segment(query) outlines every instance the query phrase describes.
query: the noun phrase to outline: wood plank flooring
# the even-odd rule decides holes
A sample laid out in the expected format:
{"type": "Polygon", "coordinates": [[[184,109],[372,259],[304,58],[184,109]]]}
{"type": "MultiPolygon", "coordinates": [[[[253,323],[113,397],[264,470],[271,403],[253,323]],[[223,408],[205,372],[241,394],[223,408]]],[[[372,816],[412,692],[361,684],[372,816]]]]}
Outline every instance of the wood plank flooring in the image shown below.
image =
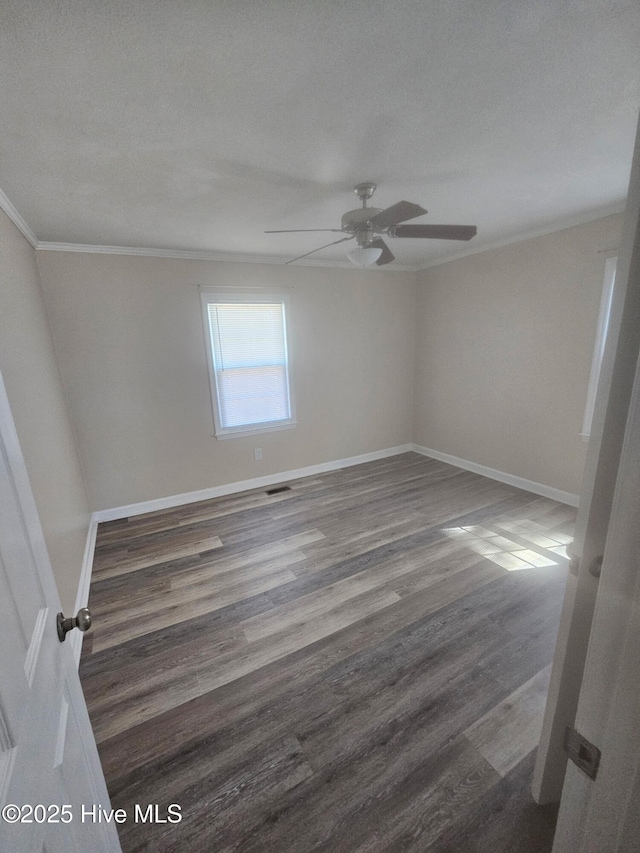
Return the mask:
{"type": "Polygon", "coordinates": [[[259,490],[99,525],[90,600],[94,624],[83,645],[81,678],[114,807],[133,813],[134,804],[181,805],[181,823],[125,823],[118,828],[124,851],[246,853],[396,853],[430,851],[441,853],[544,853],[551,850],[555,811],[533,805],[529,787],[567,569],[564,547],[571,539],[574,509],[424,457],[409,453],[289,483],[290,489],[270,496],[259,490]]]}

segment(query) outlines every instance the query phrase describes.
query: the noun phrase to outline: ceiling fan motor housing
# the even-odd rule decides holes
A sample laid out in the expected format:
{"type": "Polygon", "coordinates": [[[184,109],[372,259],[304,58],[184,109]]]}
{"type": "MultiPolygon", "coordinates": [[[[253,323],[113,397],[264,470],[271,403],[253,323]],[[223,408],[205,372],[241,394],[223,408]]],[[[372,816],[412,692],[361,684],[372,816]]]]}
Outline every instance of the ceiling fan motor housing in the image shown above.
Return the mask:
{"type": "Polygon", "coordinates": [[[341,225],[342,230],[350,233],[354,233],[361,230],[366,230],[370,220],[383,210],[375,207],[365,207],[349,211],[342,216],[341,225]]]}
{"type": "MultiPolygon", "coordinates": [[[[476,226],[411,224],[407,225],[406,222],[426,214],[427,210],[420,205],[403,200],[384,209],[366,206],[376,190],[376,183],[368,181],[357,184],[353,191],[362,203],[362,207],[346,212],[342,217],[340,231],[349,235],[294,258],[286,263],[300,260],[320,250],[355,238],[358,248],[346,254],[356,265],[365,266],[375,263],[380,266],[390,263],[395,257],[379,234],[391,237],[426,238],[442,240],[470,240],[477,232],[476,226]],[[367,260],[362,258],[367,253],[360,250],[368,250],[367,260]]],[[[339,229],[290,229],[294,231],[304,231],[315,230],[335,232],[339,229]]],[[[265,233],[286,233],[281,230],[265,233]]]]}

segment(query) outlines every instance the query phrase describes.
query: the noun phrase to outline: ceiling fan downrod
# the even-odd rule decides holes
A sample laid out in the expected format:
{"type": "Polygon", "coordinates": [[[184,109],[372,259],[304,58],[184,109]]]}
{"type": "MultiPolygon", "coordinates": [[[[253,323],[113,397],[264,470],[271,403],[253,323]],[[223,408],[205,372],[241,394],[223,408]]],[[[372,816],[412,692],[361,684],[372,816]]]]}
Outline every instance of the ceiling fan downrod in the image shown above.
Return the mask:
{"type": "Polygon", "coordinates": [[[354,187],[353,191],[362,202],[362,207],[365,208],[367,200],[371,198],[377,188],[377,184],[373,182],[361,182],[354,187]]]}

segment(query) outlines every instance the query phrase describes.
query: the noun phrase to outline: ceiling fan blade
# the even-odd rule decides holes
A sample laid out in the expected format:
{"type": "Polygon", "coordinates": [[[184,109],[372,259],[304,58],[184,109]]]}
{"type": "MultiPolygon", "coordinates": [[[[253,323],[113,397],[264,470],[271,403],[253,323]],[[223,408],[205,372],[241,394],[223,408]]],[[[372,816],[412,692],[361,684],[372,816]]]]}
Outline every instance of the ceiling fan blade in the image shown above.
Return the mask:
{"type": "Polygon", "coordinates": [[[422,215],[428,213],[425,209],[418,205],[405,201],[400,201],[377,214],[371,221],[376,230],[384,230],[397,224],[422,215]]]}
{"type": "Polygon", "coordinates": [[[426,238],[446,240],[469,240],[475,236],[477,232],[477,226],[461,225],[442,225],[420,224],[414,224],[410,225],[399,225],[395,227],[389,232],[391,236],[399,237],[418,238],[426,238]]]}
{"type": "Polygon", "coordinates": [[[287,233],[314,232],[318,232],[322,231],[331,232],[342,233],[342,229],[291,229],[287,230],[270,230],[262,232],[266,234],[275,233],[287,233]]]}
{"type": "Polygon", "coordinates": [[[380,248],[382,250],[382,254],[376,262],[376,265],[384,265],[389,263],[395,259],[395,257],[384,241],[380,238],[376,238],[368,244],[368,247],[380,248]]]}
{"type": "Polygon", "coordinates": [[[297,260],[301,259],[316,252],[333,245],[354,239],[355,234],[354,236],[349,236],[325,245],[304,254],[296,257],[286,262],[285,261],[285,265],[292,263],[297,260]]]}

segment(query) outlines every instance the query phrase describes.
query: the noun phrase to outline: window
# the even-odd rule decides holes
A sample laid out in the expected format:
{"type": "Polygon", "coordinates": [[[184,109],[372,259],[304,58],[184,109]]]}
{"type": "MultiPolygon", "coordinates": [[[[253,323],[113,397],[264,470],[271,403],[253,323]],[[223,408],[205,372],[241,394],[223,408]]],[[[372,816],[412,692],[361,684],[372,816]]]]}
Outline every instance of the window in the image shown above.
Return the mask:
{"type": "Polygon", "coordinates": [[[294,427],[295,423],[289,374],[286,323],[286,297],[254,294],[240,295],[218,294],[203,292],[202,295],[216,437],[223,438],[241,434],[294,427]]]}
{"type": "Polygon", "coordinates": [[[605,273],[595,342],[590,375],[582,429],[580,435],[585,439],[589,438],[593,417],[598,383],[601,369],[606,337],[608,328],[617,264],[617,257],[608,257],[605,263],[605,273]]]}

